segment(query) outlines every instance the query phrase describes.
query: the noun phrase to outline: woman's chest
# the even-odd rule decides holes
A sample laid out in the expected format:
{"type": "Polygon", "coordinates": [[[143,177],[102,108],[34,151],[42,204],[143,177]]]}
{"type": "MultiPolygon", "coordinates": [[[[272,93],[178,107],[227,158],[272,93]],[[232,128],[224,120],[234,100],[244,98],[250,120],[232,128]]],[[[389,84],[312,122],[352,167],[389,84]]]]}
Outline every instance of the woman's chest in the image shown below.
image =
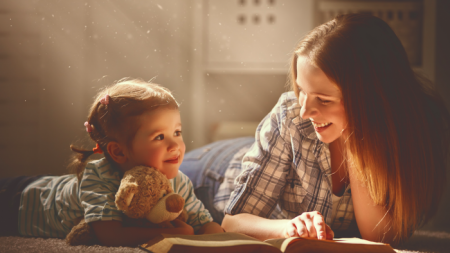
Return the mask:
{"type": "Polygon", "coordinates": [[[348,166],[346,160],[345,160],[340,146],[334,143],[330,143],[329,147],[330,151],[331,178],[332,184],[332,192],[337,196],[341,196],[345,190],[346,186],[349,182],[349,179],[347,171],[348,166]]]}

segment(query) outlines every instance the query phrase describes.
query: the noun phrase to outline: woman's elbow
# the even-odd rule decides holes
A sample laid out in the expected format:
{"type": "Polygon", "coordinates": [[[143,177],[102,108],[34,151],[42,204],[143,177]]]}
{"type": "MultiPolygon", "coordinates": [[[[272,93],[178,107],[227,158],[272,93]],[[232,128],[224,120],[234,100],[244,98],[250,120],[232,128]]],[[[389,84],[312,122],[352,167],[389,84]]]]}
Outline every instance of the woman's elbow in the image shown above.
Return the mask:
{"type": "Polygon", "coordinates": [[[369,241],[378,242],[389,244],[393,247],[398,246],[399,244],[398,238],[394,235],[393,231],[384,232],[380,232],[376,233],[374,230],[372,233],[361,233],[361,238],[369,241]]]}
{"type": "Polygon", "coordinates": [[[221,226],[225,232],[233,232],[233,228],[234,226],[232,225],[233,221],[235,218],[234,216],[227,214],[226,214],[221,224],[221,226]]]}

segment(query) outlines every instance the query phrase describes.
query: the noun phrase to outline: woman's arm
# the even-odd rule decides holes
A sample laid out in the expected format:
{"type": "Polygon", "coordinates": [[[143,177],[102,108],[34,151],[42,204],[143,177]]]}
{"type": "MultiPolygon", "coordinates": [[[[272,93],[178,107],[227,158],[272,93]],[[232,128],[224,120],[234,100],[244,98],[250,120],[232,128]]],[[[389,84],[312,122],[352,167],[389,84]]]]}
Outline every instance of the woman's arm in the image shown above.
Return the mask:
{"type": "Polygon", "coordinates": [[[121,221],[110,220],[112,221],[99,221],[91,222],[92,227],[99,241],[102,245],[109,246],[136,246],[145,242],[161,233],[172,234],[182,234],[193,235],[194,231],[192,227],[181,221],[175,219],[172,223],[176,226],[173,228],[156,228],[134,227],[123,227],[121,221]]]}
{"type": "Polygon", "coordinates": [[[377,242],[392,243],[396,232],[392,230],[390,226],[390,217],[386,214],[387,210],[381,206],[375,204],[369,194],[368,190],[356,176],[350,171],[349,175],[352,192],[352,199],[356,221],[362,238],[368,240],[377,242]]]}
{"type": "Polygon", "coordinates": [[[246,213],[242,213],[234,215],[230,215],[226,214],[222,223],[222,226],[226,232],[233,232],[242,233],[256,238],[262,241],[273,238],[284,238],[297,236],[298,237],[308,237],[331,240],[335,235],[329,226],[325,224],[323,217],[319,212],[314,211],[312,212],[305,212],[291,220],[285,219],[280,219],[276,220],[263,218],[258,216],[246,213]]]}
{"type": "Polygon", "coordinates": [[[226,214],[222,222],[222,226],[225,232],[233,232],[245,234],[253,237],[263,241],[267,239],[276,238],[284,238],[283,230],[286,224],[290,220],[272,220],[264,218],[254,215],[246,213],[239,213],[241,214],[232,215],[226,214]]]}

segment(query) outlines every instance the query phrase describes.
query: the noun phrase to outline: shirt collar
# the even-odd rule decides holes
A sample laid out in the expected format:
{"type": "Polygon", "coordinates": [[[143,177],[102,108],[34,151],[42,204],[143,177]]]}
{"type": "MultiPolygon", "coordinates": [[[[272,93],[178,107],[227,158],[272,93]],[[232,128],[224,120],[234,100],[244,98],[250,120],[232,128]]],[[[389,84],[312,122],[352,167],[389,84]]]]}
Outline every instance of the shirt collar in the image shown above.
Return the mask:
{"type": "Polygon", "coordinates": [[[301,107],[298,102],[298,100],[294,93],[295,92],[289,92],[287,95],[287,100],[289,100],[286,107],[288,116],[291,120],[296,126],[299,130],[302,135],[309,139],[314,140],[318,140],[318,138],[315,131],[311,121],[310,119],[304,119],[300,117],[300,111],[301,107]]]}

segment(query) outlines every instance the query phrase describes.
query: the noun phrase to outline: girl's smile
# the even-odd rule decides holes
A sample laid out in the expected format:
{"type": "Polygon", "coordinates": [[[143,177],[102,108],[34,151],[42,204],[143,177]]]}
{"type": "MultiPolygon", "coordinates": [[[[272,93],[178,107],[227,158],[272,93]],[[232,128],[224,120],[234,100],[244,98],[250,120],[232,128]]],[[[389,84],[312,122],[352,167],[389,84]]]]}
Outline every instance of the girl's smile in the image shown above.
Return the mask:
{"type": "Polygon", "coordinates": [[[171,158],[169,159],[164,161],[164,162],[169,163],[177,164],[179,161],[179,156],[175,156],[177,157],[171,158]]]}

